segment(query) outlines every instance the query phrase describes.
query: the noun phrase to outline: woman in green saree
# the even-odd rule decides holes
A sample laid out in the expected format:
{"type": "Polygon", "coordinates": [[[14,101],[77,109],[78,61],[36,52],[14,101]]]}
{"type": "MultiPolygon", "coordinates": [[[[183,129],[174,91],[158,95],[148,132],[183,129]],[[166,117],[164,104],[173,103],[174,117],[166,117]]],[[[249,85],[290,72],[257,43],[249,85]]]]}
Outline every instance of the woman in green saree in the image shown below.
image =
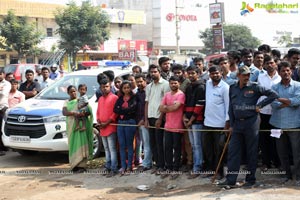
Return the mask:
{"type": "Polygon", "coordinates": [[[69,160],[71,168],[74,172],[83,172],[87,166],[87,160],[92,159],[93,147],[93,129],[92,125],[93,121],[92,111],[90,106],[87,107],[89,112],[83,113],[78,112],[77,99],[77,91],[75,86],[70,85],[67,89],[70,99],[66,101],[63,107],[63,115],[67,116],[66,121],[66,126],[68,139],[69,151],[69,160]],[[86,122],[86,130],[82,131],[83,130],[76,130],[75,117],[82,117],[84,114],[86,122]]]}

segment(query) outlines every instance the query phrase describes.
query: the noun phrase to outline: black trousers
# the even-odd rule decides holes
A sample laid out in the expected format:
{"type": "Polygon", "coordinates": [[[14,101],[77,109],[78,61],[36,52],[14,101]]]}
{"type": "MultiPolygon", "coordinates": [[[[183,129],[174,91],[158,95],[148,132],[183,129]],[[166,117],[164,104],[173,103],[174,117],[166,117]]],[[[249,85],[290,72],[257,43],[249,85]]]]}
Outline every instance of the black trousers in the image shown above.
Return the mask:
{"type": "MultiPolygon", "coordinates": [[[[150,128],[149,129],[150,144],[152,155],[153,155],[153,159],[156,164],[156,167],[164,169],[165,167],[165,163],[164,144],[164,132],[162,129],[150,128]]],[[[155,126],[156,118],[148,118],[149,124],[149,126],[155,126]]],[[[162,127],[165,125],[163,124],[160,126],[162,127]]]]}
{"type": "MultiPolygon", "coordinates": [[[[216,170],[222,151],[223,148],[220,143],[221,136],[223,137],[225,133],[219,131],[217,132],[203,132],[202,134],[202,138],[203,152],[205,160],[205,164],[206,170],[210,170],[212,171],[216,170]]],[[[217,128],[209,127],[205,126],[205,129],[210,130],[218,130],[223,129],[223,127],[219,128],[217,128]]],[[[223,172],[223,167],[224,163],[223,161],[219,169],[218,173],[222,174],[223,172]]]]}
{"type": "MultiPolygon", "coordinates": [[[[267,131],[262,132],[259,132],[259,147],[261,151],[262,161],[262,163],[263,165],[267,165],[269,169],[270,168],[272,163],[273,164],[277,167],[280,165],[280,161],[277,152],[276,144],[276,140],[274,137],[270,137],[270,131],[266,132],[267,131]]],[[[260,114],[261,120],[260,126],[260,130],[270,130],[274,127],[273,126],[269,124],[269,122],[271,115],[260,114]]]]}
{"type": "Polygon", "coordinates": [[[181,156],[181,142],[183,133],[180,133],[165,131],[164,135],[165,141],[165,155],[166,165],[166,169],[169,170],[179,171],[181,156]]]}
{"type": "Polygon", "coordinates": [[[280,158],[281,164],[282,169],[286,172],[285,176],[290,179],[292,179],[292,173],[290,163],[291,163],[289,154],[290,152],[290,146],[292,150],[294,167],[295,168],[296,180],[299,181],[300,179],[300,136],[298,131],[294,131],[290,130],[291,131],[285,132],[281,135],[279,139],[276,139],[276,144],[279,157],[280,158]]]}

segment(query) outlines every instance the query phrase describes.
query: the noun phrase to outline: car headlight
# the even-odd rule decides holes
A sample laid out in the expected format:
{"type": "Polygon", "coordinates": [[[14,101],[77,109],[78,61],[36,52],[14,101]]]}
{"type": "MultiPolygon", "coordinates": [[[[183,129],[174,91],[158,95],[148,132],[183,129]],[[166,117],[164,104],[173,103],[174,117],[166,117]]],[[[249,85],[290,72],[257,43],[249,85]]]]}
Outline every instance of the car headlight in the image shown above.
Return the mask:
{"type": "Polygon", "coordinates": [[[44,123],[50,123],[65,122],[66,120],[66,116],[54,116],[50,117],[44,118],[44,123]]]}

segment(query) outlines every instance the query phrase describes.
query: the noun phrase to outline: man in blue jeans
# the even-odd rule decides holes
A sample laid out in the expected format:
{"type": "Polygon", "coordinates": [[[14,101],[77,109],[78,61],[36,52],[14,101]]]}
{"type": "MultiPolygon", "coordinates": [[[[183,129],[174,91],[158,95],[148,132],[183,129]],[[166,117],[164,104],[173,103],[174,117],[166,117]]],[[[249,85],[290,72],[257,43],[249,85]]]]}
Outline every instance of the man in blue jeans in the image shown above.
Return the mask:
{"type": "Polygon", "coordinates": [[[138,129],[141,141],[142,141],[144,156],[142,163],[142,167],[141,167],[137,170],[142,171],[146,171],[151,169],[152,165],[152,155],[150,145],[150,139],[148,129],[144,126],[144,122],[145,114],[144,116],[145,110],[145,98],[146,94],[145,93],[145,89],[147,85],[146,81],[146,77],[142,74],[137,74],[136,76],[135,74],[136,85],[137,83],[138,90],[136,94],[137,102],[137,117],[138,129]]]}
{"type": "Polygon", "coordinates": [[[236,184],[237,177],[240,172],[241,152],[241,145],[244,140],[246,146],[247,162],[246,181],[243,186],[249,187],[255,184],[256,180],[255,176],[257,165],[258,144],[259,138],[259,129],[260,119],[258,114],[261,108],[269,104],[278,97],[277,93],[272,90],[263,87],[254,82],[250,82],[250,69],[246,66],[240,66],[237,74],[239,81],[230,87],[229,94],[230,101],[229,102],[229,108],[230,130],[232,130],[232,136],[229,145],[227,162],[228,170],[225,182],[219,183],[220,186],[224,186],[228,189],[236,184]],[[261,96],[266,96],[265,99],[258,103],[257,102],[261,96]]]}
{"type": "Polygon", "coordinates": [[[191,172],[188,177],[189,179],[193,179],[199,176],[202,169],[203,156],[202,149],[202,132],[198,130],[203,128],[204,113],[205,97],[205,83],[199,80],[199,67],[191,66],[186,69],[190,83],[186,89],[185,96],[186,94],[184,114],[183,118],[184,126],[188,129],[190,142],[192,147],[193,157],[193,168],[191,172]]]}

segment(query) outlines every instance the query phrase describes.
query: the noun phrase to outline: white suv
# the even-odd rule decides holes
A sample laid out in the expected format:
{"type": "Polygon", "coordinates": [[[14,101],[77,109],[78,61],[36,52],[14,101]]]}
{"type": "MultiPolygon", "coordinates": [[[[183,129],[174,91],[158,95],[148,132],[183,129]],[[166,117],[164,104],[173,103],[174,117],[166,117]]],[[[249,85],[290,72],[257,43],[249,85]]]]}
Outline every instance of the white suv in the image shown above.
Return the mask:
{"type": "MultiPolygon", "coordinates": [[[[103,67],[99,69],[76,71],[65,76],[47,88],[46,88],[33,98],[29,99],[13,108],[7,110],[3,123],[2,130],[3,132],[2,139],[5,146],[16,150],[24,155],[32,154],[38,151],[68,151],[68,142],[66,132],[66,117],[62,115],[62,110],[65,100],[69,98],[66,89],[69,85],[73,85],[77,88],[79,84],[86,84],[88,89],[87,94],[89,98],[89,103],[92,107],[94,116],[94,125],[96,125],[96,115],[97,106],[95,92],[99,87],[97,80],[97,75],[107,70],[113,70],[116,76],[121,76],[124,78],[131,72],[131,68],[111,67],[103,67]]],[[[98,130],[94,127],[94,156],[98,156],[103,149],[102,142],[98,130]]]]}

